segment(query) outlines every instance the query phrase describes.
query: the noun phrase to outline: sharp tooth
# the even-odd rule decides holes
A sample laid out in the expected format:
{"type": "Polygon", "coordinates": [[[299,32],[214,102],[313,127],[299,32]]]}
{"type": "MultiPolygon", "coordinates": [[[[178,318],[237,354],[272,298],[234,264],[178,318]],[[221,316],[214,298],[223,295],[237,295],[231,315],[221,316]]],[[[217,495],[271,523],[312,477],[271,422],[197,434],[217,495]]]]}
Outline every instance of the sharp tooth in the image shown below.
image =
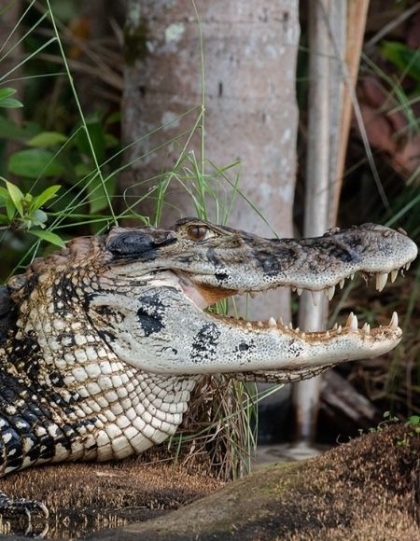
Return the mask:
{"type": "Polygon", "coordinates": [[[335,323],[332,329],[334,331],[336,331],[338,329],[338,325],[339,324],[335,323]]]}
{"type": "Polygon", "coordinates": [[[311,294],[313,303],[315,306],[318,306],[320,300],[321,292],[320,290],[317,291],[311,290],[311,294]]]}
{"type": "Polygon", "coordinates": [[[296,292],[297,290],[297,288],[295,287],[293,287],[291,288],[292,292],[296,292]]]}
{"type": "Polygon", "coordinates": [[[388,273],[377,273],[376,276],[376,288],[378,291],[382,291],[384,288],[386,284],[388,277],[388,273]]]}
{"type": "Polygon", "coordinates": [[[258,321],[257,324],[257,326],[261,328],[261,327],[265,326],[264,325],[262,321],[258,321]]]}
{"type": "Polygon", "coordinates": [[[268,321],[268,325],[270,328],[274,328],[278,326],[277,325],[276,320],[272,317],[270,317],[268,321]]]}
{"type": "Polygon", "coordinates": [[[342,279],[339,283],[340,290],[341,288],[342,290],[345,284],[345,279],[342,279]]]}
{"type": "Polygon", "coordinates": [[[284,323],[282,317],[279,317],[277,322],[282,326],[284,326],[284,323]]]}
{"type": "Polygon", "coordinates": [[[305,332],[301,332],[300,335],[300,336],[303,340],[304,338],[305,340],[306,334],[305,332]]]}
{"type": "Polygon", "coordinates": [[[330,331],[326,330],[324,334],[326,338],[329,338],[330,336],[330,331]]]}
{"type": "Polygon", "coordinates": [[[252,299],[254,299],[256,297],[257,293],[255,292],[250,292],[249,294],[252,299]]]}
{"type": "Polygon", "coordinates": [[[370,325],[366,322],[366,324],[365,322],[362,328],[362,331],[366,334],[370,334],[371,329],[370,325]]]}
{"type": "Polygon", "coordinates": [[[300,297],[302,295],[303,289],[301,288],[297,288],[297,293],[300,297]]]}
{"type": "Polygon", "coordinates": [[[253,327],[251,322],[247,322],[246,325],[246,326],[248,329],[252,329],[252,327],[253,327]]]}
{"type": "Polygon", "coordinates": [[[293,330],[293,327],[292,322],[289,322],[288,327],[290,330],[293,330]]]}
{"type": "Polygon", "coordinates": [[[325,290],[324,291],[329,301],[331,301],[334,296],[335,292],[335,286],[332,286],[325,290]]]}
{"type": "Polygon", "coordinates": [[[394,311],[392,315],[391,320],[389,326],[390,327],[393,329],[397,329],[398,327],[398,316],[397,312],[394,311]]]}
{"type": "Polygon", "coordinates": [[[350,279],[353,280],[355,276],[355,273],[353,273],[350,275],[350,279]]]}
{"type": "Polygon", "coordinates": [[[405,269],[408,271],[411,265],[411,262],[409,262],[405,265],[405,269]]]}
{"type": "Polygon", "coordinates": [[[342,327],[340,324],[336,330],[337,334],[340,334],[342,331],[342,327]]]}
{"type": "Polygon", "coordinates": [[[299,333],[300,332],[300,328],[298,327],[297,327],[294,329],[296,333],[299,333]]]}
{"type": "Polygon", "coordinates": [[[353,312],[351,312],[346,322],[345,326],[350,329],[353,330],[357,331],[358,329],[358,321],[357,316],[355,316],[353,312]]]}
{"type": "Polygon", "coordinates": [[[394,270],[392,270],[391,273],[391,282],[394,283],[398,275],[398,269],[394,270]]]}

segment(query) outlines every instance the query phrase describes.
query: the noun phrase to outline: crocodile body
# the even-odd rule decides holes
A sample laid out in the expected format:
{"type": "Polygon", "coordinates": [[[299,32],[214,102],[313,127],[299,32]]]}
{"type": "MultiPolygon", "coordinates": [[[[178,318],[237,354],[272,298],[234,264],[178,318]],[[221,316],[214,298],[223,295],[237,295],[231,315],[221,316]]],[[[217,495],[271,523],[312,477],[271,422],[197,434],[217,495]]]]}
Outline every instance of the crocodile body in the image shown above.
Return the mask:
{"type": "MultiPolygon", "coordinates": [[[[311,377],[343,361],[379,356],[396,346],[402,337],[395,314],[389,325],[371,329],[366,325],[359,330],[356,316],[350,315],[346,325],[326,332],[301,332],[271,318],[265,322],[250,322],[208,313],[205,308],[224,298],[238,294],[260,292],[282,286],[333,294],[334,288],[356,272],[376,276],[377,289],[382,289],[390,272],[394,280],[397,272],[417,256],[417,247],[405,234],[370,224],[343,231],[333,230],[316,239],[267,239],[195,219],[183,219],[170,229],[112,229],[108,235],[77,238],[64,250],[34,261],[23,275],[13,277],[0,292],[0,476],[29,466],[72,460],[107,460],[139,453],[174,434],[188,406],[191,392],[202,375],[221,373],[244,379],[285,382],[311,377]]],[[[0,513],[36,510],[36,504],[22,500],[11,500],[0,492],[0,513]]]]}

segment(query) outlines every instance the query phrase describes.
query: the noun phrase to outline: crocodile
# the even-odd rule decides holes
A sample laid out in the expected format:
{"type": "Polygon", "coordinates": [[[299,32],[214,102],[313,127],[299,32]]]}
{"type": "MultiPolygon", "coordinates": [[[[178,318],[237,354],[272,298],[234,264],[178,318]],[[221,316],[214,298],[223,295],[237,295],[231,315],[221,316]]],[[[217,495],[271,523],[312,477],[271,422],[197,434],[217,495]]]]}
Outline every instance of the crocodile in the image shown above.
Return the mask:
{"type": "MultiPolygon", "coordinates": [[[[305,290],[332,297],[336,288],[356,273],[375,278],[377,289],[382,290],[390,274],[392,281],[417,257],[417,247],[404,232],[369,223],[346,230],[334,229],[315,239],[268,239],[194,218],[184,218],[170,228],[112,228],[108,234],[75,238],[61,251],[34,260],[21,275],[13,276],[0,291],[0,476],[32,466],[67,461],[120,459],[143,451],[173,435],[180,424],[196,384],[204,375],[221,374],[244,380],[290,382],[312,377],[342,362],[377,357],[396,347],[403,335],[395,312],[388,325],[359,327],[357,317],[351,313],[346,324],[321,332],[304,332],[271,317],[266,321],[251,321],[217,314],[206,308],[233,295],[254,294],[287,285],[300,294],[305,290]]],[[[21,498],[12,499],[0,491],[0,515],[49,513],[44,504],[21,498]]]]}

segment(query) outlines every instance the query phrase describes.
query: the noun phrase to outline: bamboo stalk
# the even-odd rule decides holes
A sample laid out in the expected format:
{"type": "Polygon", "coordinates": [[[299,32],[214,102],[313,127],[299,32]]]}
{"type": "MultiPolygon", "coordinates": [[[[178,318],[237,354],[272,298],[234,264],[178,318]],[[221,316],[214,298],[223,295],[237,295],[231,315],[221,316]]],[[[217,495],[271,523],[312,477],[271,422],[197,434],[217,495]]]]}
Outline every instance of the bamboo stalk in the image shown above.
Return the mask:
{"type": "MultiPolygon", "coordinates": [[[[309,31],[310,55],[309,74],[310,84],[308,108],[309,112],[308,129],[307,174],[304,234],[308,236],[322,235],[325,230],[334,226],[336,221],[345,160],[353,99],[364,35],[369,0],[344,0],[338,3],[333,0],[310,0],[309,31]]],[[[321,377],[295,384],[293,392],[293,402],[296,420],[295,441],[309,445],[314,442],[321,389],[321,377]]],[[[327,300],[314,307],[309,294],[301,298],[299,313],[299,327],[306,330],[321,330],[325,328],[327,308],[327,300]]]]}
{"type": "MultiPolygon", "coordinates": [[[[308,133],[304,236],[320,236],[327,228],[329,201],[328,185],[329,171],[330,123],[330,67],[329,56],[331,51],[329,35],[327,30],[325,14],[330,12],[330,0],[312,0],[309,5],[309,37],[310,53],[309,68],[308,133]]],[[[295,438],[297,442],[310,444],[314,441],[321,386],[321,379],[318,377],[301,382],[294,386],[293,401],[296,422],[295,427],[295,438]]],[[[306,330],[320,330],[325,327],[326,300],[322,299],[318,306],[313,306],[311,295],[304,292],[301,298],[299,309],[299,328],[306,330]]]]}

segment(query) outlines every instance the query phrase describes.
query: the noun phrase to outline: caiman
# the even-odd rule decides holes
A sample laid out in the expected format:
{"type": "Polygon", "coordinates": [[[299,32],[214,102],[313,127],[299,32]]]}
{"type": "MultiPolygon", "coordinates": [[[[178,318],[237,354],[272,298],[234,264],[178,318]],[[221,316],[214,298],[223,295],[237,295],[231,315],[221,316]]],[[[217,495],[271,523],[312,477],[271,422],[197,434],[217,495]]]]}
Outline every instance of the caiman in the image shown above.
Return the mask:
{"type": "MultiPolygon", "coordinates": [[[[325,292],[330,299],[336,287],[356,273],[375,278],[377,289],[382,290],[390,273],[392,280],[417,257],[417,247],[405,234],[379,225],[368,224],[346,230],[333,229],[317,239],[269,239],[196,219],[182,219],[169,229],[115,227],[106,235],[75,238],[65,249],[34,261],[22,275],[14,276],[0,292],[0,476],[32,466],[63,461],[120,459],[141,452],[174,434],[187,409],[193,387],[204,374],[225,374],[237,378],[287,383],[310,377],[344,361],[377,357],[397,346],[402,335],[395,312],[388,325],[371,328],[367,323],[359,329],[357,317],[351,313],[344,327],[336,326],[325,332],[302,332],[271,317],[266,321],[248,321],[214,314],[206,309],[218,301],[234,295],[253,294],[286,285],[297,291],[325,292]]],[[[12,499],[0,491],[0,515],[48,511],[43,504],[23,499],[12,499]]]]}

